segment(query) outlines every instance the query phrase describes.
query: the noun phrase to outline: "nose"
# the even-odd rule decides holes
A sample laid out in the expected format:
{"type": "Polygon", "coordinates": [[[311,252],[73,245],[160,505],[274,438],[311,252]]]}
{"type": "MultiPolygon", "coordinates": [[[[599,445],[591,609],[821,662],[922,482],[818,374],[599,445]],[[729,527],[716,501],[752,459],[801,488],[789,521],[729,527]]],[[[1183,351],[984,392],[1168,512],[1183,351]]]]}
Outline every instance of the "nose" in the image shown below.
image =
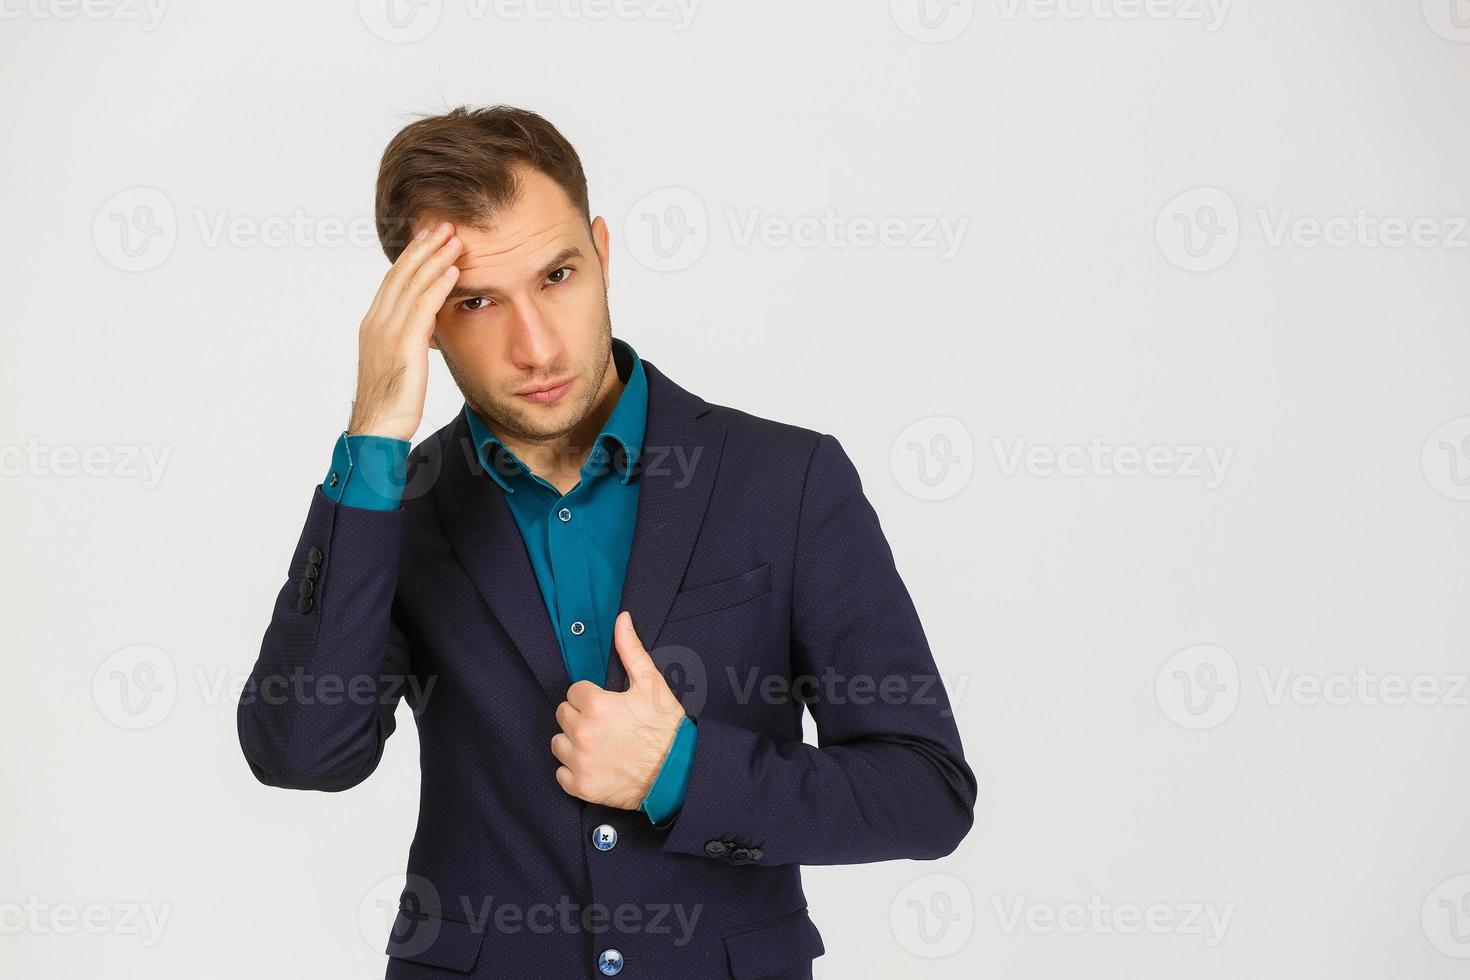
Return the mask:
{"type": "Polygon", "coordinates": [[[532,375],[534,380],[544,379],[543,373],[554,367],[562,356],[561,342],[552,325],[534,303],[517,303],[510,321],[506,326],[510,333],[508,353],[513,364],[519,369],[532,375]]]}

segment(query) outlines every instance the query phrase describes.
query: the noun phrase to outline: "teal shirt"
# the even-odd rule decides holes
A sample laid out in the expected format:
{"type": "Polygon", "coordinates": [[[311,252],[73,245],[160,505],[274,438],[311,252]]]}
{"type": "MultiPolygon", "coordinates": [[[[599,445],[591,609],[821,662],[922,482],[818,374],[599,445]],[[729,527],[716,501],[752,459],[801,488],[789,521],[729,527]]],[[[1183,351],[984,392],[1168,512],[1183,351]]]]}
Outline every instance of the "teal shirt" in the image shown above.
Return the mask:
{"type": "MultiPolygon", "coordinates": [[[[564,495],[530,470],[467,404],[462,408],[482,466],[502,490],[520,530],[567,669],[569,684],[584,679],[603,686],[610,656],[614,656],[613,631],[631,547],[638,501],[636,464],[642,448],[646,426],[648,395],[646,374],[636,352],[624,341],[613,337],[614,360],[625,387],[581,468],[579,483],[564,495]]],[[[405,439],[342,435],[338,441],[322,491],[342,505],[374,509],[396,509],[401,503],[409,445],[405,439]]],[[[697,734],[696,725],[686,716],[681,722],[667,757],[639,808],[659,825],[671,820],[683,805],[697,734]]]]}

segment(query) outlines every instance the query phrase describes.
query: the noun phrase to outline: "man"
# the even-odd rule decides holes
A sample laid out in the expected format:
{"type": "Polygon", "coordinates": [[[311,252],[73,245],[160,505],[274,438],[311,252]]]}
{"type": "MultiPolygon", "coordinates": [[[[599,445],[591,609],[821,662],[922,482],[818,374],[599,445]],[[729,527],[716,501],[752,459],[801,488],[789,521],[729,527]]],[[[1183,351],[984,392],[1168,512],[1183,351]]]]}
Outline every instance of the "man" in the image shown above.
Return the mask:
{"type": "Polygon", "coordinates": [[[355,786],[375,770],[402,696],[414,709],[421,751],[420,814],[397,920],[388,941],[388,977],[807,978],[824,944],[806,909],[799,865],[939,858],[952,852],[972,825],[976,789],[925,635],[855,468],[835,437],[704,402],[612,335],[607,299],[610,252],[606,221],[590,218],[584,172],[571,144],[534,112],[496,107],[416,120],[394,137],[382,159],[376,204],[379,234],[392,265],[361,325],[356,402],[311,506],[238,713],[240,742],[254,775],[268,785],[335,792],[355,786]],[[423,412],[430,347],[441,353],[466,402],[456,419],[408,452],[423,412]],[[820,746],[802,742],[802,707],[812,711],[820,746]]]}

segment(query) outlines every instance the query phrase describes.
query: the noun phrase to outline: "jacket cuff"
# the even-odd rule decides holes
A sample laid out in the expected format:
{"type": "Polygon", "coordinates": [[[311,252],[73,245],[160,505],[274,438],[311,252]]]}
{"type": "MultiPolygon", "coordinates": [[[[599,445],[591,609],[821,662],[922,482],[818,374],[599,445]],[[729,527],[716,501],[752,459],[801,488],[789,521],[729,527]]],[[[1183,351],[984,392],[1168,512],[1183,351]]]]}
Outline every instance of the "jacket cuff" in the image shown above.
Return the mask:
{"type": "Polygon", "coordinates": [[[693,721],[686,716],[681,721],[668,753],[648,793],[639,807],[655,825],[665,824],[681,810],[685,796],[695,749],[697,729],[693,721]]]}
{"type": "Polygon", "coordinates": [[[400,506],[406,480],[406,466],[411,444],[406,440],[374,435],[349,435],[344,431],[338,438],[334,447],[329,471],[321,485],[322,493],[335,502],[350,507],[372,510],[397,510],[400,506]]]}

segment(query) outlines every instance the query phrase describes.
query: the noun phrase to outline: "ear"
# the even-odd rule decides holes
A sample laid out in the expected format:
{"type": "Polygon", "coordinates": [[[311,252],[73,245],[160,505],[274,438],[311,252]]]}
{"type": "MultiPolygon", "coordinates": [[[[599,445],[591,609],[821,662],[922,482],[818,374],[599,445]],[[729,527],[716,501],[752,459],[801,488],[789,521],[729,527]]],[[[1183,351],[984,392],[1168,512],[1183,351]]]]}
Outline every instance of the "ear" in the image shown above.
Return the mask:
{"type": "Polygon", "coordinates": [[[593,243],[597,253],[606,290],[610,286],[609,262],[610,264],[609,233],[607,225],[603,217],[599,215],[592,221],[591,230],[593,243]]]}

